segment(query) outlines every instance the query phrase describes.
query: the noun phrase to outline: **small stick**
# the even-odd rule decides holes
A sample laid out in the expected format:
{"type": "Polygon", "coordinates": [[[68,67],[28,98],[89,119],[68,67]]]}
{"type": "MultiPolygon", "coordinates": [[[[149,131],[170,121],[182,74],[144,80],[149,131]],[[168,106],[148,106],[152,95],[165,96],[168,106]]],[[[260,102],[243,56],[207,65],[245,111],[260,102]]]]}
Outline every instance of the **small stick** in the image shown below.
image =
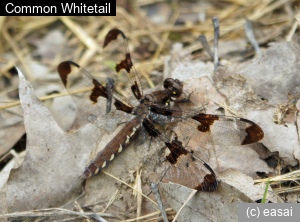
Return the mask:
{"type": "Polygon", "coordinates": [[[177,213],[175,217],[172,222],[174,222],[178,219],[177,218],[184,207],[192,197],[196,194],[198,190],[193,190],[190,195],[185,202],[181,207],[177,213]]]}
{"type": "Polygon", "coordinates": [[[203,47],[210,56],[213,60],[214,59],[214,55],[210,48],[210,46],[208,44],[206,37],[204,35],[200,35],[198,38],[200,41],[203,47]]]}
{"type": "Polygon", "coordinates": [[[219,60],[218,53],[218,43],[220,31],[220,25],[219,21],[217,17],[213,17],[212,20],[214,28],[214,73],[216,73],[218,69],[219,60]]]}
{"type": "Polygon", "coordinates": [[[142,192],[142,188],[141,173],[143,172],[138,170],[140,169],[137,169],[136,180],[136,189],[141,192],[139,193],[137,193],[137,217],[140,217],[141,216],[142,208],[142,203],[143,197],[139,194],[142,192]]]}
{"type": "Polygon", "coordinates": [[[96,203],[88,205],[80,206],[83,208],[88,208],[96,205],[103,204],[109,201],[106,201],[108,200],[104,201],[100,201],[96,203]]]}
{"type": "MultiPolygon", "coordinates": [[[[171,164],[170,164],[167,169],[162,176],[159,181],[160,183],[162,180],[165,176],[168,171],[172,166],[171,164]]],[[[146,196],[148,197],[152,192],[151,190],[146,196]]],[[[156,185],[157,187],[157,184],[156,185]]]]}
{"type": "Polygon", "coordinates": [[[251,44],[254,48],[256,52],[256,54],[260,56],[262,54],[258,44],[255,38],[253,31],[252,26],[250,21],[246,19],[246,22],[244,23],[244,27],[246,35],[251,44]]]}
{"type": "Polygon", "coordinates": [[[159,209],[161,212],[164,222],[168,222],[169,221],[167,217],[167,215],[162,203],[161,198],[158,187],[157,187],[156,183],[151,183],[150,186],[150,188],[155,197],[158,204],[159,209]]]}
{"type": "MultiPolygon", "coordinates": [[[[91,217],[95,218],[95,213],[77,212],[69,210],[58,208],[51,208],[49,209],[43,209],[39,210],[27,211],[12,213],[4,214],[0,214],[0,219],[3,218],[32,218],[45,217],[64,216],[68,215],[75,216],[75,215],[81,217],[87,218],[91,217]]],[[[114,218],[116,217],[110,214],[96,213],[96,215],[102,217],[107,217],[114,218]]],[[[102,221],[105,221],[103,218],[102,221]]]]}
{"type": "MultiPolygon", "coordinates": [[[[84,213],[83,209],[81,208],[77,201],[74,202],[75,207],[79,212],[84,213]]],[[[85,219],[82,221],[89,222],[91,221],[89,219],[85,219]]]]}

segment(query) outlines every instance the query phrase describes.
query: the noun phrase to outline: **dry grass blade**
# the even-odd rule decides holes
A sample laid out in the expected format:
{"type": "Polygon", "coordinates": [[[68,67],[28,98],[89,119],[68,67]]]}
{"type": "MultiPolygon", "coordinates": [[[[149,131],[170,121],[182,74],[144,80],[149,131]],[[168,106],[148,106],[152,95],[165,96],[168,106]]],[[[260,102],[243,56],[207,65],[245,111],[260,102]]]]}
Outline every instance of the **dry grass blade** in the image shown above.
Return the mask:
{"type": "MultiPolygon", "coordinates": [[[[56,98],[59,97],[66,96],[79,93],[84,92],[91,90],[91,88],[84,88],[71,92],[69,92],[54,94],[46,96],[40,97],[39,98],[40,101],[44,101],[50,99],[56,98]]],[[[6,105],[0,106],[0,110],[9,108],[20,105],[21,103],[19,99],[18,101],[10,102],[6,102],[10,104],[6,105]]]]}
{"type": "MultiPolygon", "coordinates": [[[[13,68],[18,59],[16,58],[13,59],[8,61],[0,70],[0,76],[3,75],[12,68],[13,68]]],[[[21,55],[22,57],[29,52],[28,48],[23,49],[20,53],[20,57],[21,55]]]]}
{"type": "Polygon", "coordinates": [[[112,204],[116,198],[119,192],[119,190],[116,190],[116,191],[110,199],[107,204],[105,209],[104,209],[102,213],[103,213],[107,210],[110,205],[112,205],[112,204]]]}
{"type": "Polygon", "coordinates": [[[29,67],[27,62],[25,61],[23,56],[16,43],[13,39],[9,34],[6,28],[5,27],[2,31],[2,33],[5,39],[11,47],[23,66],[30,80],[34,79],[31,71],[29,67]]]}
{"type": "MultiPolygon", "coordinates": [[[[126,222],[131,222],[139,220],[145,219],[161,214],[161,212],[159,211],[146,215],[142,216],[141,217],[132,219],[126,220],[126,222]]],[[[164,210],[167,212],[173,212],[173,209],[171,208],[169,208],[164,210]]]]}
{"type": "Polygon", "coordinates": [[[2,32],[4,26],[3,25],[5,21],[6,17],[7,16],[0,16],[0,32],[2,32]]]}
{"type": "Polygon", "coordinates": [[[82,28],[71,20],[70,21],[69,17],[63,17],[65,16],[61,17],[60,16],[61,21],[72,31],[85,46],[89,49],[93,51],[95,51],[99,48],[97,44],[94,40],[94,39],[89,36],[82,28]]]}
{"type": "MultiPolygon", "coordinates": [[[[155,52],[154,56],[153,57],[153,61],[157,60],[157,59],[159,56],[167,40],[170,33],[170,31],[166,31],[168,32],[163,33],[162,39],[158,47],[155,52]]],[[[175,11],[172,17],[170,22],[172,25],[173,27],[180,13],[180,10],[176,10],[178,11],[175,11]]]]}
{"type": "Polygon", "coordinates": [[[190,195],[185,202],[178,211],[176,215],[172,221],[173,222],[175,222],[177,219],[182,210],[193,196],[198,192],[197,190],[193,190],[190,195]]]}
{"type": "MultiPolygon", "coordinates": [[[[84,213],[83,209],[81,208],[77,201],[74,202],[75,207],[79,212],[84,213]]],[[[90,220],[89,219],[85,219],[84,222],[90,222],[90,220]]]]}
{"type": "Polygon", "coordinates": [[[146,198],[157,206],[157,203],[156,203],[148,197],[142,193],[140,192],[136,189],[130,185],[123,181],[108,173],[103,170],[102,172],[107,175],[113,178],[129,187],[133,190],[134,190],[138,193],[142,195],[142,196],[146,198]]]}
{"type": "Polygon", "coordinates": [[[136,189],[140,192],[138,193],[137,194],[137,217],[140,217],[141,216],[142,206],[142,199],[143,199],[141,194],[139,193],[142,193],[142,183],[141,176],[142,170],[141,172],[138,168],[137,170],[136,178],[135,182],[136,180],[136,186],[135,184],[136,189]]]}
{"type": "Polygon", "coordinates": [[[277,188],[272,189],[278,194],[280,193],[291,192],[296,191],[300,189],[300,183],[298,182],[300,179],[300,170],[298,170],[282,175],[280,175],[263,179],[255,180],[253,181],[257,184],[261,183],[265,183],[269,180],[270,181],[270,185],[275,185],[284,183],[289,181],[294,182],[297,184],[299,185],[295,187],[284,188],[280,188],[276,189],[277,188]]]}
{"type": "Polygon", "coordinates": [[[300,25],[300,13],[298,13],[295,17],[295,21],[294,21],[290,31],[286,37],[286,41],[291,41],[293,36],[295,33],[297,29],[300,25]]]}
{"type": "Polygon", "coordinates": [[[89,218],[93,217],[96,215],[100,217],[104,217],[115,218],[114,216],[110,214],[98,213],[88,213],[76,212],[69,210],[58,208],[51,208],[47,209],[44,209],[31,211],[19,212],[14,213],[2,214],[0,215],[0,219],[3,218],[32,218],[45,217],[49,217],[64,216],[69,215],[74,216],[74,215],[82,217],[89,218]]]}
{"type": "Polygon", "coordinates": [[[23,28],[23,30],[31,31],[42,28],[49,25],[50,24],[58,20],[58,17],[42,17],[38,19],[36,19],[33,21],[24,25],[23,28]]]}

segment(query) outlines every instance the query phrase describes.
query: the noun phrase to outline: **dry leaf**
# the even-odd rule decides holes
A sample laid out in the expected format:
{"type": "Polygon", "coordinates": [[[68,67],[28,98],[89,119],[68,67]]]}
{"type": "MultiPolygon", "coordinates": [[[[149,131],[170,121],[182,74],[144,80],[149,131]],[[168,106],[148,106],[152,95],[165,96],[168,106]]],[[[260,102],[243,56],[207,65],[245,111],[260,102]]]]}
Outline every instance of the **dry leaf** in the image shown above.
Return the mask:
{"type": "Polygon", "coordinates": [[[20,167],[11,171],[8,181],[6,195],[8,212],[12,212],[21,211],[44,208],[57,207],[64,205],[80,195],[82,191],[79,178],[89,157],[90,152],[96,145],[97,141],[101,135],[101,131],[93,125],[88,125],[80,130],[70,134],[65,133],[57,124],[51,116],[47,108],[37,99],[31,86],[25,79],[19,70],[20,82],[19,89],[21,102],[24,113],[24,123],[27,135],[27,141],[26,156],[24,161],[20,167]],[[85,135],[89,135],[89,140],[81,140],[85,135]]]}
{"type": "MultiPolygon", "coordinates": [[[[218,221],[238,221],[238,203],[251,203],[253,202],[250,198],[240,191],[234,187],[224,182],[220,182],[219,186],[217,191],[213,192],[197,192],[195,196],[191,199],[183,209],[178,217],[178,221],[189,221],[194,222],[203,221],[207,222],[218,221]]],[[[193,190],[183,186],[176,184],[171,183],[167,184],[162,183],[159,185],[160,191],[172,208],[177,212],[189,196],[193,190]]]]}

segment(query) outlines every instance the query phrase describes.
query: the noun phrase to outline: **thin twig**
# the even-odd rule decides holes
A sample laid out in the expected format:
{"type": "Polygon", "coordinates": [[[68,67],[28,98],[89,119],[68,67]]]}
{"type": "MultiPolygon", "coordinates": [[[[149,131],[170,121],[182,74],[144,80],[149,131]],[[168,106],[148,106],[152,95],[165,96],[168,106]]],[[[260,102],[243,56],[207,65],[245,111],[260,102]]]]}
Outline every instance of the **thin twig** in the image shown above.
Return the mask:
{"type": "MultiPolygon", "coordinates": [[[[84,213],[83,209],[81,208],[77,201],[75,201],[74,204],[76,209],[80,212],[84,213]]],[[[85,222],[90,222],[90,220],[88,219],[84,219],[85,222]]]]}
{"type": "Polygon", "coordinates": [[[136,189],[141,193],[137,193],[137,217],[140,217],[141,216],[142,208],[142,195],[139,194],[142,193],[142,185],[141,176],[142,170],[141,172],[138,168],[137,170],[136,177],[136,187],[135,185],[136,189]]]}
{"type": "Polygon", "coordinates": [[[151,183],[150,186],[150,188],[155,197],[158,204],[158,206],[161,212],[164,222],[168,222],[170,220],[168,220],[166,212],[163,206],[161,198],[158,187],[157,187],[156,183],[151,183]]]}
{"type": "Polygon", "coordinates": [[[213,60],[214,59],[214,55],[210,48],[210,47],[205,36],[204,35],[200,35],[198,38],[200,41],[203,47],[210,56],[213,60]]]}
{"type": "MultiPolygon", "coordinates": [[[[212,59],[214,60],[214,54],[211,49],[209,45],[205,36],[204,35],[200,35],[198,38],[200,42],[202,45],[202,46],[212,59]]],[[[218,60],[218,65],[216,66],[222,66],[222,65],[218,60]]]]}
{"type": "Polygon", "coordinates": [[[29,79],[31,80],[33,79],[33,75],[30,68],[29,67],[27,62],[25,61],[24,56],[22,56],[21,52],[18,47],[16,43],[13,39],[8,32],[6,28],[5,27],[2,31],[2,33],[5,39],[11,47],[15,53],[19,60],[23,66],[29,79]]]}
{"type": "MultiPolygon", "coordinates": [[[[147,215],[141,216],[142,217],[132,219],[126,220],[126,222],[130,222],[139,220],[148,218],[152,217],[156,215],[159,215],[161,212],[159,210],[153,213],[151,213],[147,215]]],[[[164,211],[168,212],[172,212],[173,210],[172,208],[168,208],[164,211]]]]}
{"type": "Polygon", "coordinates": [[[218,68],[219,61],[218,48],[218,44],[220,32],[220,25],[219,21],[217,17],[213,17],[212,20],[214,28],[214,75],[217,72],[218,68]]]}
{"type": "Polygon", "coordinates": [[[244,27],[246,35],[251,44],[254,48],[257,55],[260,56],[262,54],[258,44],[255,38],[252,27],[251,23],[252,22],[246,19],[246,22],[244,23],[244,27]]]}
{"type": "Polygon", "coordinates": [[[109,201],[99,201],[99,202],[92,204],[81,206],[83,208],[88,208],[96,205],[103,204],[109,201]]]}
{"type": "Polygon", "coordinates": [[[74,216],[74,215],[82,217],[87,218],[95,217],[95,214],[100,217],[103,217],[116,218],[116,217],[110,214],[96,213],[76,212],[69,210],[58,208],[50,208],[48,209],[43,209],[30,211],[18,212],[14,213],[2,214],[1,213],[0,218],[29,218],[48,217],[63,216],[70,215],[74,216]]]}
{"type": "MultiPolygon", "coordinates": [[[[91,87],[86,87],[88,88],[84,88],[80,89],[70,92],[61,93],[48,95],[48,96],[39,97],[39,100],[42,101],[50,99],[59,97],[66,96],[79,93],[88,91],[92,89],[91,87]]],[[[9,108],[20,105],[21,103],[19,99],[18,101],[14,101],[9,103],[8,105],[0,106],[0,110],[9,108]]]]}

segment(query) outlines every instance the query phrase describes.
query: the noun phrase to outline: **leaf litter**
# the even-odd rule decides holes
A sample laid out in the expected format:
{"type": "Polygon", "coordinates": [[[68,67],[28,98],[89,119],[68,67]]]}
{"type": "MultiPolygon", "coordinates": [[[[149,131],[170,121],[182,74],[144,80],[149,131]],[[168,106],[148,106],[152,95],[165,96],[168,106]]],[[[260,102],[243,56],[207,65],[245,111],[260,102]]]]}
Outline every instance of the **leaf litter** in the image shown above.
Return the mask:
{"type": "MultiPolygon", "coordinates": [[[[225,184],[224,179],[220,174],[229,170],[231,176],[241,179],[239,171],[233,171],[229,168],[234,168],[253,178],[258,178],[256,171],[269,176],[280,174],[281,167],[290,167],[298,164],[299,157],[298,128],[295,123],[298,118],[292,108],[287,108],[287,115],[279,113],[280,107],[286,107],[285,103],[297,94],[298,78],[297,74],[299,65],[297,53],[299,46],[291,42],[285,45],[276,43],[275,46],[271,46],[269,52],[263,53],[262,57],[247,63],[231,64],[230,62],[235,61],[240,62],[244,57],[245,50],[242,48],[235,49],[238,51],[236,58],[232,58],[234,52],[230,52],[230,59],[228,66],[220,68],[219,73],[213,75],[209,62],[205,65],[208,71],[205,71],[205,67],[199,65],[200,63],[190,60],[177,62],[178,69],[175,66],[169,74],[177,72],[176,76],[180,79],[180,74],[184,75],[182,79],[192,73],[195,78],[200,69],[210,77],[191,80],[185,83],[188,87],[185,86],[186,94],[193,88],[193,82],[195,82],[193,93],[191,97],[193,104],[186,104],[191,107],[200,105],[211,113],[217,113],[221,110],[217,108],[222,106],[226,115],[235,115],[250,119],[258,123],[265,130],[265,137],[261,144],[254,144],[253,146],[241,147],[209,147],[201,146],[204,160],[217,172],[220,179],[222,178],[221,187],[225,184]],[[276,169],[272,168],[266,164],[266,160],[277,152],[279,159],[276,169]],[[273,120],[278,117],[282,119],[278,125],[273,120]],[[197,94],[197,88],[206,89],[197,94]],[[213,78],[213,86],[208,85],[213,78]],[[263,151],[257,152],[261,147],[263,151]],[[205,99],[200,99],[203,94],[205,99]],[[230,164],[228,164],[228,159],[231,159],[230,164]],[[254,82],[263,78],[262,81],[254,82]],[[213,92],[216,88],[218,93],[213,92]]],[[[72,165],[73,155],[73,150],[69,149],[67,154],[57,151],[60,158],[53,163],[63,162],[57,169],[50,166],[45,168],[41,162],[45,161],[45,165],[50,164],[49,156],[42,156],[48,152],[39,152],[40,155],[29,153],[25,159],[26,163],[19,170],[32,169],[35,165],[39,169],[38,173],[44,172],[43,178],[50,184],[42,183],[44,189],[38,189],[42,194],[41,199],[47,197],[47,192],[57,185],[60,186],[60,183],[51,183],[47,180],[46,175],[55,181],[60,179],[63,187],[70,183],[74,178],[74,187],[69,188],[75,190],[76,185],[80,191],[74,192],[64,198],[59,196],[55,206],[62,206],[68,202],[72,202],[81,192],[81,183],[75,180],[75,174],[81,175],[86,163],[114,136],[110,133],[101,137],[103,132],[99,132],[99,136],[93,135],[101,129],[90,126],[92,130],[88,130],[85,136],[82,131],[81,138],[79,131],[84,129],[89,126],[85,126],[77,131],[71,131],[67,135],[75,134],[81,139],[85,141],[81,143],[77,140],[69,146],[77,147],[78,143],[81,148],[76,148],[78,154],[82,155],[75,160],[76,166],[72,165]],[[60,170],[64,173],[58,173],[57,177],[51,177],[51,169],[56,169],[55,173],[60,170]],[[34,163],[28,163],[35,157],[40,157],[40,159],[34,163]],[[60,162],[62,155],[68,159],[60,162]],[[72,174],[72,176],[65,178],[61,174],[67,175],[72,174]],[[83,147],[85,151],[81,151],[83,147]],[[66,178],[69,182],[65,181],[66,178]]],[[[132,196],[131,189],[119,182],[103,174],[89,180],[85,183],[85,203],[96,204],[90,207],[95,211],[107,208],[104,204],[111,200],[112,205],[108,206],[108,211],[115,213],[120,211],[122,216],[134,218],[136,215],[136,210],[137,206],[135,197],[132,196]],[[97,192],[101,188],[104,190],[97,192]]],[[[154,144],[146,155],[147,143],[140,147],[133,144],[108,167],[107,171],[130,183],[133,174],[127,171],[135,172],[139,166],[142,170],[141,174],[143,187],[142,186],[143,193],[149,192],[149,183],[155,181],[160,167],[160,164],[164,157],[162,149],[154,144]]],[[[241,198],[245,201],[249,200],[256,201],[261,198],[261,192],[251,187],[255,181],[249,180],[244,180],[243,184],[249,184],[249,190],[253,190],[252,196],[236,184],[229,185],[236,196],[247,195],[249,199],[241,198]]],[[[76,52],[63,53],[65,59],[71,58],[70,55],[74,55],[73,59],[83,65],[94,59],[97,61],[98,57],[91,53],[90,54],[82,47],[78,47],[76,52]]],[[[232,23],[232,17],[235,13],[224,11],[222,24],[226,26],[225,29],[231,31],[222,33],[223,37],[229,39],[238,32],[231,30],[238,30],[240,20],[236,20],[236,23],[232,23]],[[226,16],[230,19],[230,24],[226,24],[226,16]]],[[[33,22],[25,27],[23,31],[12,41],[19,41],[26,31],[31,29],[33,30],[50,24],[57,20],[57,18],[46,19],[41,18],[38,24],[33,22]]],[[[31,172],[25,172],[26,177],[19,174],[15,171],[13,171],[10,179],[15,188],[9,188],[9,182],[5,188],[14,192],[13,189],[25,189],[12,181],[22,178],[22,183],[28,179],[28,175],[36,174],[31,172]]],[[[43,133],[43,125],[36,124],[37,130],[46,138],[51,137],[51,142],[43,141],[37,142],[38,146],[45,147],[51,147],[51,143],[59,143],[50,136],[57,135],[54,133],[43,133]]],[[[149,213],[157,212],[155,206],[149,201],[143,198],[142,215],[149,213]]],[[[184,47],[188,54],[192,51],[200,48],[199,43],[195,41],[195,36],[187,36],[181,42],[189,41],[196,42],[188,47],[184,47]]],[[[50,54],[40,46],[34,53],[43,57],[44,61],[51,60],[55,54],[50,50],[50,54]]],[[[1,208],[7,203],[12,203],[7,196],[7,191],[0,193],[1,198],[0,205],[1,213],[13,212],[6,210],[9,208],[1,208]]],[[[272,29],[265,29],[261,39],[257,39],[260,43],[266,40],[267,36],[276,36],[276,32],[272,33],[272,29]]],[[[209,40],[211,33],[207,32],[206,23],[198,27],[189,29],[194,32],[198,29],[207,35],[209,40]]],[[[74,119],[74,115],[62,128],[66,131],[70,128],[74,119]]],[[[227,211],[230,219],[235,218],[236,214],[235,207],[227,211]]],[[[58,131],[59,137],[62,141],[66,135],[55,126],[52,131],[58,131]]],[[[42,116],[43,121],[51,122],[46,111],[39,106],[42,112],[46,116],[42,116]]],[[[159,58],[156,63],[150,63],[152,68],[163,64],[164,59],[159,58]]],[[[55,188],[51,195],[56,194],[58,197],[58,191],[65,194],[67,189],[63,189],[55,188]]],[[[132,32],[132,42],[136,41],[135,36],[139,36],[135,26],[132,32]]],[[[271,183],[274,192],[285,192],[284,190],[271,183]]],[[[72,30],[72,24],[68,18],[62,21],[72,30]]],[[[46,207],[51,203],[52,199],[48,200],[44,199],[45,203],[38,207],[46,207]]],[[[55,62],[51,65],[53,70],[55,66],[60,60],[59,56],[54,58],[55,62]]],[[[19,55],[23,55],[26,50],[22,51],[15,47],[14,50],[19,55]]],[[[61,123],[64,118],[58,112],[57,117],[57,121],[61,123]]],[[[259,18],[259,13],[256,15],[249,13],[249,18],[259,18]]],[[[172,188],[175,198],[180,188],[172,188]]],[[[299,177],[295,174],[295,178],[288,178],[289,181],[297,181],[299,177]]],[[[206,209],[205,201],[201,201],[197,203],[206,209]]],[[[272,202],[280,201],[274,196],[269,198],[272,202]]],[[[28,196],[23,196],[25,199],[35,197],[31,192],[28,196]]],[[[269,12],[266,8],[262,8],[261,13],[264,14],[269,12]]],[[[31,115],[29,119],[35,120],[39,116],[31,115]]],[[[137,63],[135,63],[136,67],[149,68],[137,63]]],[[[96,64],[90,64],[91,70],[94,70],[96,64]]],[[[262,181],[256,180],[260,185],[264,190],[262,181]]],[[[69,42],[75,43],[76,39],[72,37],[69,42]]],[[[297,198],[293,196],[289,200],[294,202],[297,198]]],[[[93,31],[87,31],[88,35],[94,35],[93,31]]],[[[129,27],[123,19],[122,25],[129,27]]],[[[224,58],[227,54],[222,55],[222,50],[220,50],[221,57],[224,58]]],[[[171,29],[176,32],[178,29],[176,26],[171,29]]],[[[16,203],[22,203],[14,196],[16,203]]],[[[279,28],[277,33],[282,32],[283,28],[279,28]]],[[[31,71],[33,76],[39,72],[31,71]]],[[[180,215],[188,216],[187,212],[180,215]]],[[[38,84],[33,87],[43,87],[38,84]]],[[[190,192],[190,190],[181,193],[184,194],[190,192]]],[[[150,36],[155,40],[156,35],[150,36]]],[[[190,30],[183,26],[183,30],[190,30]]],[[[100,33],[98,39],[104,35],[100,33]]],[[[30,140],[35,137],[34,132],[30,140]]],[[[199,201],[196,197],[192,201],[199,201]]],[[[60,48],[59,41],[56,47],[60,48]]],[[[220,62],[228,63],[229,62],[224,60],[220,62]]],[[[129,18],[134,21],[134,16],[129,18]]],[[[23,65],[25,60],[20,60],[23,65]]],[[[221,213],[221,218],[226,216],[221,213]]],[[[222,48],[222,42],[220,42],[220,48],[222,48]]],[[[244,43],[238,43],[244,47],[244,43]]],[[[28,140],[28,143],[36,144],[28,140]]],[[[231,203],[227,196],[227,202],[231,203]]],[[[79,37],[81,42],[85,41],[79,37]]],[[[102,23],[99,20],[99,27],[102,23]]],[[[17,206],[10,209],[17,209],[17,206]]],[[[151,28],[149,32],[154,32],[151,28]]],[[[159,30],[159,32],[164,32],[164,30],[159,30]]],[[[273,180],[278,180],[275,176],[273,180]]],[[[30,180],[34,185],[34,180],[30,180]]],[[[213,207],[217,210],[217,205],[213,207]]],[[[174,210],[179,209],[174,206],[174,210]]],[[[265,18],[264,22],[269,21],[265,18]]],[[[65,141],[71,141],[66,138],[65,141]]],[[[236,39],[232,42],[236,43],[236,39]]],[[[210,196],[214,196],[211,192],[210,196]]],[[[40,203],[44,202],[40,199],[40,203]]],[[[62,145],[56,148],[63,147],[62,145]]],[[[25,70],[29,68],[24,67],[25,70]]]]}
{"type": "MultiPolygon", "coordinates": [[[[102,130],[90,124],[72,133],[64,133],[53,119],[46,108],[37,100],[31,87],[20,74],[20,96],[24,113],[24,122],[28,138],[27,153],[25,160],[19,169],[12,170],[7,185],[7,194],[12,198],[8,198],[8,208],[10,212],[21,211],[44,207],[45,208],[62,205],[77,197],[81,192],[81,183],[78,179],[90,157],[93,156],[111,140],[113,133],[100,139],[102,130]],[[65,195],[60,194],[67,189],[69,193],[65,195]],[[30,198],[35,198],[34,202],[28,202],[30,198]],[[26,197],[22,190],[27,190],[26,197]],[[43,152],[39,147],[44,147],[43,152]],[[98,150],[94,148],[98,145],[98,150]],[[20,189],[20,193],[15,191],[20,189]]],[[[223,148],[216,147],[206,147],[209,153],[200,156],[209,158],[204,160],[215,169],[222,170],[233,168],[240,170],[229,173],[230,177],[237,178],[241,171],[253,177],[256,171],[262,171],[268,174],[273,171],[263,160],[259,160],[259,155],[250,147],[227,147],[223,148]],[[235,166],[234,163],[243,163],[235,166]],[[229,159],[237,161],[225,161],[229,159]],[[252,160],[250,155],[254,155],[252,160]]],[[[141,166],[143,170],[143,182],[159,179],[157,174],[155,168],[159,168],[157,160],[164,157],[157,155],[162,152],[152,144],[150,152],[144,152],[147,147],[147,143],[138,147],[133,144],[126,148],[126,152],[119,156],[117,160],[112,162],[106,170],[124,181],[130,176],[126,172],[141,166]]],[[[109,199],[117,190],[119,193],[107,212],[114,212],[118,209],[129,217],[136,208],[134,197],[130,195],[132,191],[125,186],[117,183],[106,175],[102,174],[101,176],[93,177],[86,181],[85,188],[85,203],[90,204],[109,199]],[[128,205],[123,209],[124,201],[128,205]]],[[[192,92],[191,101],[193,106],[206,104],[205,109],[210,113],[215,113],[220,104],[228,102],[223,95],[216,91],[208,77],[202,77],[198,79],[189,80],[184,84],[186,94],[192,92]]],[[[261,111],[247,109],[246,116],[252,116],[252,121],[261,111]]],[[[143,210],[147,212],[156,208],[146,203],[143,210]]],[[[251,202],[260,198],[263,187],[257,195],[252,195],[251,202]]],[[[230,184],[246,194],[248,189],[242,189],[236,184],[230,184]]],[[[270,121],[269,125],[282,127],[270,121]]],[[[102,210],[99,204],[94,210],[102,210]]],[[[253,181],[241,184],[253,184],[253,181]]],[[[258,118],[257,123],[262,125],[258,118]]],[[[145,191],[149,190],[146,184],[145,191]]],[[[278,200],[273,198],[272,203],[278,200]]],[[[230,214],[234,218],[234,213],[230,214]]],[[[271,110],[275,108],[270,106],[271,110]]]]}

